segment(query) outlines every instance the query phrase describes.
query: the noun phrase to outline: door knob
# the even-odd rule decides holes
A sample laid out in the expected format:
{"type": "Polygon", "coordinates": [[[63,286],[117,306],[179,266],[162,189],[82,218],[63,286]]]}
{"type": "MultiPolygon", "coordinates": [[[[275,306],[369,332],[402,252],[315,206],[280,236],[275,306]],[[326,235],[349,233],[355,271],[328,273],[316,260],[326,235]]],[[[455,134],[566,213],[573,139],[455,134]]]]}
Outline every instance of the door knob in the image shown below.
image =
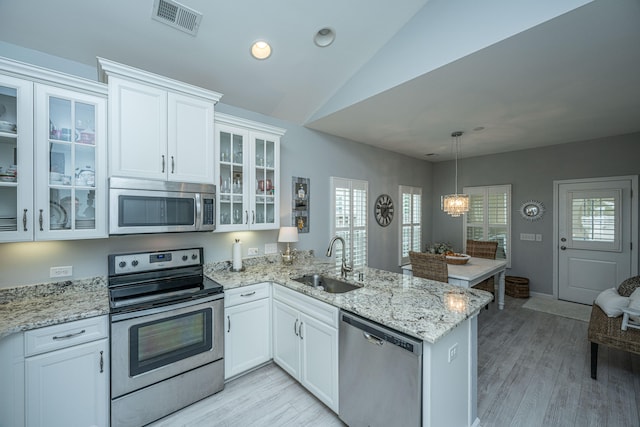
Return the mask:
{"type": "Polygon", "coordinates": [[[562,250],[566,250],[567,249],[566,246],[561,246],[560,249],[562,250]]]}
{"type": "Polygon", "coordinates": [[[567,239],[563,237],[564,238],[559,239],[563,242],[566,242],[567,239]]]}

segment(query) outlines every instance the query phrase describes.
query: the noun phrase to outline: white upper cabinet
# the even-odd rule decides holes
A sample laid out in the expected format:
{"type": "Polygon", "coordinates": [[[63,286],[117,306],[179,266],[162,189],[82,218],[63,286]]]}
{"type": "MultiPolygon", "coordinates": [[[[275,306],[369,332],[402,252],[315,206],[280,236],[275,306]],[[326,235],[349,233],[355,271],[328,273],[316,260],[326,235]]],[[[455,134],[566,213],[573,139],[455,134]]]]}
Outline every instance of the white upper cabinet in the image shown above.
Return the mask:
{"type": "Polygon", "coordinates": [[[214,184],[214,107],[222,95],[220,94],[100,58],[99,65],[102,80],[109,83],[110,176],[116,176],[199,183],[214,184]]]}
{"type": "Polygon", "coordinates": [[[280,138],[287,131],[283,129],[219,113],[216,116],[216,170],[219,171],[217,203],[218,221],[216,230],[220,232],[231,231],[279,229],[280,172],[280,138]]]}
{"type": "Polygon", "coordinates": [[[101,84],[2,59],[0,63],[0,126],[0,234],[0,241],[6,242],[40,240],[63,240],[107,237],[106,214],[106,87],[101,84]]]}

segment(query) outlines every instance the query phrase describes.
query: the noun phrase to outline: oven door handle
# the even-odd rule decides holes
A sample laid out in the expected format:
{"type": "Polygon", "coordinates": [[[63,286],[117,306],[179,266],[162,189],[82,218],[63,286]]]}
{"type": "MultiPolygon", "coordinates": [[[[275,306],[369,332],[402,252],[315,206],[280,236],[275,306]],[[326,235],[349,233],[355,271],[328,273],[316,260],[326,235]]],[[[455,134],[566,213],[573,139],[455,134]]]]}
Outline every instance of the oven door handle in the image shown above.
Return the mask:
{"type": "Polygon", "coordinates": [[[145,309],[130,312],[111,314],[111,322],[116,322],[138,317],[150,315],[165,312],[167,312],[186,307],[203,304],[212,301],[218,300],[224,298],[224,293],[220,293],[208,297],[192,299],[184,302],[168,304],[163,306],[145,309]]]}

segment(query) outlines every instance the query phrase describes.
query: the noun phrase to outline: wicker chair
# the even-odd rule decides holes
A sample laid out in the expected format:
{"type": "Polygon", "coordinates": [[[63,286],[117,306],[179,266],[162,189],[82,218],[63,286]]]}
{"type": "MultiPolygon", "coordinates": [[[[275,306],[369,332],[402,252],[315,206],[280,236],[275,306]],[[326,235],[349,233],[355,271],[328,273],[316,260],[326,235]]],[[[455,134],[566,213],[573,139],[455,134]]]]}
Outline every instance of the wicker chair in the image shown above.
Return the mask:
{"type": "MultiPolygon", "coordinates": [[[[475,257],[489,259],[495,259],[496,257],[498,242],[494,241],[488,241],[466,240],[466,253],[472,257],[475,257]]],[[[495,285],[493,277],[489,277],[472,288],[479,289],[490,292],[495,295],[495,285]]]]}
{"type": "MultiPolygon", "coordinates": [[[[591,378],[596,379],[597,375],[597,364],[598,348],[599,344],[640,355],[640,330],[636,329],[628,329],[624,332],[621,328],[623,316],[613,317],[608,317],[600,307],[594,303],[592,309],[588,330],[588,339],[591,343],[591,378]]],[[[640,276],[636,276],[622,282],[618,288],[618,293],[622,296],[630,296],[636,288],[640,287],[640,276]]]]}
{"type": "Polygon", "coordinates": [[[412,268],[412,276],[429,279],[446,283],[448,282],[448,267],[445,255],[409,251],[409,255],[412,268]]]}

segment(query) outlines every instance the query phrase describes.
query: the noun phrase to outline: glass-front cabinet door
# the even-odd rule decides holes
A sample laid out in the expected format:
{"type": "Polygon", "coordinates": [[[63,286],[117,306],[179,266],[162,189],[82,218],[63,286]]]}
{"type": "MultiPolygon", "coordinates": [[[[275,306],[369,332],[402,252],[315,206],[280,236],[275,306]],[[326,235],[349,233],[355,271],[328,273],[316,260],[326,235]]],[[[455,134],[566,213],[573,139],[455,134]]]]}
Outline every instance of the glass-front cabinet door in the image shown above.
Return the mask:
{"type": "Polygon", "coordinates": [[[254,190],[251,197],[252,203],[252,229],[272,229],[279,227],[279,207],[276,201],[280,198],[276,196],[280,190],[279,179],[279,139],[271,135],[251,132],[251,135],[254,183],[254,190]]]}
{"type": "Polygon", "coordinates": [[[77,239],[96,237],[106,237],[106,141],[105,98],[42,85],[36,85],[36,172],[36,195],[35,199],[36,219],[36,239],[77,239]]]}
{"type": "Polygon", "coordinates": [[[265,230],[278,228],[280,220],[279,209],[280,173],[279,169],[280,137],[286,130],[220,113],[216,113],[215,127],[216,131],[216,165],[219,175],[217,196],[218,206],[218,222],[215,228],[217,232],[251,230],[265,230]]]}
{"type": "Polygon", "coordinates": [[[6,76],[0,74],[0,242],[21,241],[28,241],[33,239],[33,82],[6,76]]]}
{"type": "Polygon", "coordinates": [[[216,227],[217,231],[229,231],[242,229],[247,227],[249,212],[245,192],[245,182],[246,168],[245,163],[248,155],[247,132],[242,129],[221,125],[216,127],[218,167],[219,173],[219,179],[217,196],[218,204],[218,223],[216,227]]]}

